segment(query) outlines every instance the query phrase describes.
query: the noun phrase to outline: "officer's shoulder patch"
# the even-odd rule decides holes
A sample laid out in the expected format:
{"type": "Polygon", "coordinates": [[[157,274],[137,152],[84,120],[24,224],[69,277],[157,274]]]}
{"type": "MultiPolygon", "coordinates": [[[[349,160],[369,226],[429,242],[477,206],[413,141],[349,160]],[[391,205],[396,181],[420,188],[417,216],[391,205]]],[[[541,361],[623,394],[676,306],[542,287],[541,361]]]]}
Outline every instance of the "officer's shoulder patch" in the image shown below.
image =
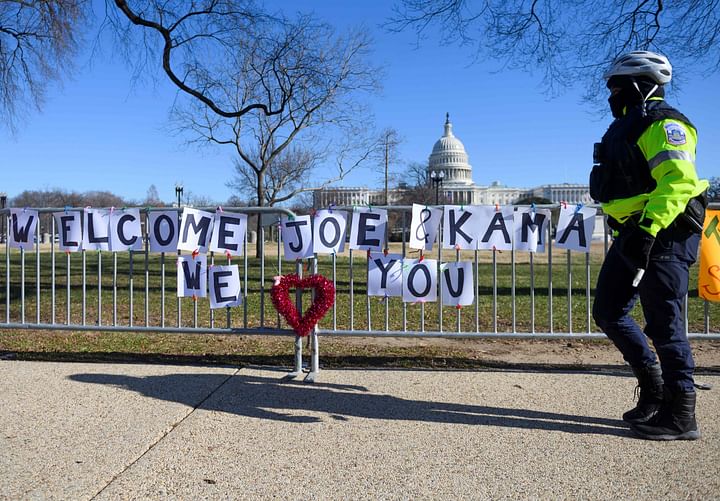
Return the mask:
{"type": "Polygon", "coordinates": [[[676,122],[669,122],[664,125],[665,132],[667,141],[668,144],[677,146],[686,144],[686,133],[684,127],[680,124],[676,122]]]}

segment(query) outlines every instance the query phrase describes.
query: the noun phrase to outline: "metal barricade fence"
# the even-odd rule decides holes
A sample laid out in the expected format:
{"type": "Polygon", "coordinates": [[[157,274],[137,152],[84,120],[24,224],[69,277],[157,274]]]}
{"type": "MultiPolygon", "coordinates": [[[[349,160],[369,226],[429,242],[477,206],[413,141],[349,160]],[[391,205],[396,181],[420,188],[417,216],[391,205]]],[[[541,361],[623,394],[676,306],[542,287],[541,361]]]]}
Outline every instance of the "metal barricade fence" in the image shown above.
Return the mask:
{"type": "MultiPolygon", "coordinates": [[[[41,224],[36,228],[34,252],[8,247],[10,209],[1,210],[5,255],[0,292],[0,329],[51,329],[56,330],[285,335],[292,334],[268,300],[272,277],[286,273],[321,273],[333,282],[337,290],[335,304],[311,336],[314,373],[317,368],[318,335],[353,336],[474,338],[479,337],[514,338],[584,338],[603,337],[591,319],[592,290],[599,267],[611,241],[605,224],[604,238],[594,243],[589,254],[553,248],[553,222],[548,226],[545,253],[486,250],[464,251],[448,250],[436,243],[432,251],[438,262],[469,260],[473,262],[475,301],[471,307],[449,309],[440,302],[413,304],[396,297],[369,297],[367,285],[368,262],[365,252],[347,250],[340,255],[317,256],[302,262],[284,262],[279,230],[275,242],[266,242],[264,225],[256,239],[262,250],[256,258],[246,235],[240,264],[243,300],[240,308],[210,309],[207,299],[176,298],[175,255],[150,254],[146,237],[143,251],[116,252],[82,251],[63,255],[57,250],[55,221],[51,212],[83,209],[37,209],[50,232],[50,245],[41,243],[41,224]],[[34,260],[34,271],[28,272],[28,259],[34,260]]],[[[718,306],[698,298],[696,290],[685,302],[685,324],[690,337],[719,339],[720,333],[717,322],[711,326],[711,307],[716,318],[718,306]]],[[[407,244],[411,206],[388,206],[390,225],[390,250],[409,257],[418,256],[407,244]]],[[[226,208],[225,210],[260,217],[294,215],[284,208],[226,208]]],[[[296,372],[300,371],[302,340],[296,337],[296,372]]],[[[311,300],[298,292],[297,303],[299,310],[311,300]]],[[[208,264],[231,259],[209,253],[208,264]]],[[[146,226],[149,212],[156,210],[183,210],[144,208],[146,226]]],[[[351,212],[353,207],[336,207],[351,212]]],[[[558,208],[557,204],[537,207],[558,208]]]]}
{"type": "MultiPolygon", "coordinates": [[[[83,211],[76,208],[43,208],[37,209],[41,218],[46,215],[50,243],[41,243],[41,224],[37,225],[34,237],[34,252],[11,248],[9,244],[10,208],[0,211],[4,223],[2,238],[5,244],[4,267],[1,263],[3,285],[0,289],[0,329],[37,329],[187,333],[210,332],[256,334],[286,334],[293,331],[281,328],[279,320],[271,324],[267,317],[266,297],[269,291],[266,278],[266,251],[258,260],[248,256],[249,243],[246,233],[241,266],[243,277],[243,303],[240,314],[226,310],[224,327],[209,306],[204,313],[199,304],[208,302],[193,300],[191,315],[184,309],[181,298],[171,299],[177,288],[174,258],[178,255],[165,253],[151,254],[145,233],[142,252],[79,251],[62,253],[57,250],[55,221],[52,212],[83,211]],[[254,280],[259,305],[247,301],[250,282],[254,280]],[[34,273],[28,274],[28,254],[34,262],[34,273]],[[138,295],[142,300],[142,309],[135,308],[138,295]],[[29,294],[34,295],[34,301],[28,299],[29,294]]],[[[279,208],[250,208],[227,208],[245,214],[283,214],[294,215],[291,211],[279,208]]],[[[147,227],[147,214],[153,211],[183,210],[168,208],[144,208],[139,211],[146,216],[143,225],[147,227]]],[[[282,273],[282,264],[279,242],[274,274],[282,273]]],[[[261,226],[257,245],[265,246],[265,227],[261,226]]],[[[226,257],[209,253],[209,264],[226,257]]]]}
{"type": "MultiPolygon", "coordinates": [[[[602,261],[611,243],[610,231],[598,205],[598,213],[603,219],[603,238],[592,244],[590,253],[553,249],[557,215],[548,226],[546,238],[547,248],[544,253],[486,250],[463,251],[443,249],[436,241],[432,253],[438,264],[450,261],[470,260],[473,264],[475,300],[472,306],[461,308],[443,307],[440,294],[436,303],[406,303],[396,297],[370,297],[362,288],[367,286],[367,266],[366,251],[347,250],[344,256],[333,255],[316,257],[314,269],[331,278],[338,292],[336,304],[318,330],[321,335],[386,337],[507,338],[547,339],[554,338],[605,338],[592,321],[592,293],[602,261]],[[337,268],[339,260],[346,260],[347,284],[343,283],[337,268]],[[365,310],[361,319],[356,314],[357,309],[365,310]],[[338,318],[345,313],[346,319],[338,318]]],[[[686,296],[684,310],[686,331],[691,338],[720,339],[720,322],[711,327],[711,308],[720,317],[720,305],[697,297],[697,263],[691,269],[691,297],[686,296]]],[[[419,252],[408,248],[407,239],[411,206],[376,206],[398,215],[401,238],[393,252],[399,251],[403,257],[417,257],[419,252]]],[[[557,209],[560,205],[537,205],[537,208],[557,209]]],[[[337,207],[334,209],[352,211],[354,207],[337,207]]],[[[720,204],[711,204],[711,208],[720,208],[720,204]]]]}

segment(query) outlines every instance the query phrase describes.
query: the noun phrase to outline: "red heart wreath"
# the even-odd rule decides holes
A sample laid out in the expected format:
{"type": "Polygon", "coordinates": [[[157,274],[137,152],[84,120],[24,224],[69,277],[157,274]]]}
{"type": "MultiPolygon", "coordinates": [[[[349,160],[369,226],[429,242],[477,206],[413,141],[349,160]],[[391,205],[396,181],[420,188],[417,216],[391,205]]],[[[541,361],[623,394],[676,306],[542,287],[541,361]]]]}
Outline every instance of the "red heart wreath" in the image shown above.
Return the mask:
{"type": "Polygon", "coordinates": [[[335,302],[335,289],[331,281],[321,275],[312,275],[301,279],[295,274],[281,276],[275,277],[275,282],[270,293],[273,304],[277,310],[294,330],[298,336],[307,336],[335,302]],[[290,297],[290,289],[307,289],[310,288],[315,289],[315,297],[310,307],[302,317],[290,297]]]}

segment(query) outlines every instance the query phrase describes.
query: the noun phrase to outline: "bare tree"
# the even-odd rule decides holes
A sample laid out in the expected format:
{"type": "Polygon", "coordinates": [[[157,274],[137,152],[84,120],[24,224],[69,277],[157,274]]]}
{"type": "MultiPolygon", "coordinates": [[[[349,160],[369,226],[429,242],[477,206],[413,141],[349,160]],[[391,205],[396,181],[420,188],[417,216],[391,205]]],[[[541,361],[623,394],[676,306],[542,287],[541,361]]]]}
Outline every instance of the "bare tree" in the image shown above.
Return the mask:
{"type": "Polygon", "coordinates": [[[263,108],[257,107],[245,111],[242,116],[225,116],[217,113],[202,100],[178,102],[172,112],[172,122],[176,131],[187,136],[189,143],[202,146],[228,146],[234,154],[236,175],[229,186],[252,197],[258,206],[274,205],[290,199],[296,194],[335,182],[366,161],[379,149],[379,141],[371,135],[371,117],[359,99],[358,94],[377,89],[378,70],[365,61],[371,43],[364,32],[354,32],[345,37],[335,37],[331,27],[301,16],[297,21],[282,19],[280,42],[286,49],[271,63],[265,61],[268,51],[260,41],[242,65],[227,69],[225,80],[215,79],[212,85],[237,110],[248,108],[246,103],[261,100],[266,88],[252,84],[262,80],[267,64],[277,67],[275,72],[282,73],[284,107],[269,113],[263,108]],[[335,161],[335,174],[325,181],[310,178],[310,173],[324,160],[335,161]]]}
{"type": "MultiPolygon", "coordinates": [[[[403,175],[405,182],[400,187],[401,189],[400,204],[406,205],[410,205],[414,203],[425,204],[435,204],[436,189],[429,177],[427,163],[415,162],[411,162],[407,167],[403,175]]],[[[444,194],[439,193],[438,200],[440,204],[446,201],[444,194]]]]}
{"type": "Polygon", "coordinates": [[[57,81],[71,69],[74,57],[78,49],[80,36],[89,6],[88,0],[46,0],[42,1],[0,0],[0,117],[0,122],[12,132],[16,130],[17,120],[26,115],[29,107],[40,109],[43,103],[47,87],[53,80],[57,81]]]}
{"type": "Polygon", "coordinates": [[[53,189],[39,190],[27,190],[22,192],[12,199],[12,206],[19,207],[37,207],[35,208],[48,207],[58,208],[67,207],[75,207],[75,208],[88,206],[97,207],[121,207],[126,205],[127,201],[112,193],[105,191],[90,191],[82,193],[56,188],[53,189]]]}
{"type": "Polygon", "coordinates": [[[203,104],[214,115],[227,119],[239,118],[254,110],[269,116],[285,113],[302,92],[309,101],[313,99],[312,93],[321,87],[340,91],[344,81],[350,79],[356,82],[365,77],[367,85],[376,85],[364,71],[362,75],[351,74],[358,67],[352,63],[367,50],[367,38],[357,45],[352,42],[364,37],[360,33],[345,39],[334,37],[331,28],[309,16],[298,16],[297,20],[291,21],[281,14],[268,13],[252,0],[113,0],[115,8],[108,8],[105,26],[109,26],[138,76],[160,64],[164,73],[182,93],[203,104]],[[307,89],[296,88],[297,84],[310,84],[307,89]],[[235,86],[230,90],[227,83],[234,80],[235,86]],[[341,51],[348,51],[338,59],[341,51]],[[338,80],[339,72],[345,75],[338,80]]]}
{"type": "Polygon", "coordinates": [[[184,194],[184,198],[183,205],[190,207],[202,207],[206,208],[219,206],[218,201],[209,196],[202,194],[198,194],[187,189],[184,194]]]}
{"type": "Polygon", "coordinates": [[[384,204],[389,206],[389,189],[390,183],[394,180],[396,173],[394,167],[396,167],[400,161],[399,154],[399,147],[402,142],[402,139],[398,131],[392,128],[387,128],[381,132],[379,140],[381,144],[381,148],[380,153],[381,157],[378,162],[381,172],[384,177],[384,204]]]}
{"type": "MultiPolygon", "coordinates": [[[[264,18],[257,22],[264,26],[255,36],[238,41],[241,53],[225,60],[221,69],[198,71],[211,58],[198,56],[193,70],[185,73],[184,81],[205,79],[202,87],[208,96],[212,95],[212,104],[201,98],[178,101],[172,113],[172,122],[177,131],[189,138],[188,143],[207,146],[228,146],[235,158],[235,177],[228,185],[246,195],[251,195],[258,206],[271,206],[288,200],[297,194],[314,189],[338,180],[369,159],[379,144],[369,132],[373,130],[371,117],[362,103],[361,94],[377,90],[379,70],[367,62],[370,41],[362,31],[352,32],[345,36],[336,36],[331,26],[302,15],[293,20],[277,16],[269,20],[264,18]],[[325,160],[334,161],[336,170],[330,178],[322,181],[310,175],[325,160]],[[264,101],[267,106],[255,106],[264,101]]],[[[224,23],[233,21],[233,16],[217,20],[224,23]]]]}
{"type": "Polygon", "coordinates": [[[160,198],[159,193],[155,184],[151,184],[148,188],[145,199],[141,204],[148,206],[161,207],[165,205],[160,198]]]}
{"type": "Polygon", "coordinates": [[[602,81],[600,76],[611,60],[626,51],[649,49],[668,54],[676,68],[688,68],[702,64],[704,72],[711,73],[720,70],[720,0],[690,0],[682,2],[653,0],[397,0],[392,18],[385,25],[392,31],[414,30],[420,39],[432,28],[439,28],[443,42],[471,47],[477,59],[493,58],[503,63],[505,67],[542,72],[544,85],[552,95],[579,81],[587,91],[587,98],[594,101],[602,81]]]}
{"type": "MultiPolygon", "coordinates": [[[[59,208],[68,207],[77,208],[90,206],[104,208],[129,206],[129,202],[112,193],[105,191],[90,191],[82,193],[58,188],[41,190],[25,190],[10,200],[9,206],[14,207],[43,208],[59,208]]],[[[52,215],[47,213],[40,215],[40,232],[50,232],[52,215]]]]}
{"type": "MultiPolygon", "coordinates": [[[[351,172],[379,154],[383,147],[381,139],[373,138],[354,128],[349,131],[343,130],[341,137],[335,136],[323,140],[309,131],[306,137],[296,136],[295,142],[279,143],[268,117],[255,115],[262,125],[253,132],[260,132],[255,138],[255,144],[250,140],[243,142],[239,135],[232,137],[229,141],[238,155],[234,160],[234,177],[226,184],[237,193],[247,196],[255,206],[273,206],[287,201],[302,193],[311,192],[341,180],[351,172]],[[334,168],[330,177],[317,177],[315,168],[328,163],[334,164],[334,168]]],[[[214,135],[203,139],[219,144],[224,142],[214,135]]]]}
{"type": "Polygon", "coordinates": [[[429,167],[427,163],[419,162],[415,161],[408,164],[404,177],[405,177],[407,183],[412,186],[424,186],[430,184],[429,171],[429,167]]]}
{"type": "MultiPolygon", "coordinates": [[[[331,134],[323,140],[308,127],[301,126],[292,119],[279,115],[268,117],[261,113],[252,112],[242,119],[231,120],[236,124],[232,128],[226,119],[207,120],[210,116],[203,113],[204,124],[196,119],[201,118],[186,111],[175,110],[174,121],[181,131],[194,134],[191,143],[229,146],[234,154],[234,175],[226,185],[236,193],[247,198],[250,204],[262,207],[276,205],[290,200],[299,194],[311,192],[340,180],[360,166],[370,161],[382,147],[380,140],[355,128],[334,130],[335,122],[306,122],[331,134]],[[328,177],[317,176],[316,168],[330,163],[334,164],[333,174],[328,177]]],[[[196,108],[196,113],[203,110],[196,108]]],[[[324,114],[325,119],[331,115],[324,114]]]]}

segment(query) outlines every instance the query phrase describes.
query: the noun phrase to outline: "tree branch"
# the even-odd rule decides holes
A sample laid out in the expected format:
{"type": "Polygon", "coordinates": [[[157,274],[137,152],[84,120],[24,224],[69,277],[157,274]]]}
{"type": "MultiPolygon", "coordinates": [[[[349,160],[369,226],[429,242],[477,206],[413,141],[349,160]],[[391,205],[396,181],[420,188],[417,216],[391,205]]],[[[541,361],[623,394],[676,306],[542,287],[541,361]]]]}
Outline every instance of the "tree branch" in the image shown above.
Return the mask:
{"type": "Polygon", "coordinates": [[[263,103],[256,103],[250,104],[238,110],[227,110],[222,108],[212,99],[202,92],[186,84],[184,80],[178,77],[172,67],[171,60],[172,52],[175,47],[171,34],[184,21],[193,17],[218,13],[211,10],[190,12],[182,17],[168,29],[160,23],[152,21],[142,17],[131,9],[126,0],[114,0],[116,5],[131,23],[154,30],[161,36],[163,41],[162,58],[162,67],[167,76],[179,89],[205,104],[216,114],[226,118],[232,118],[239,117],[254,110],[260,110],[267,116],[278,114],[284,111],[284,103],[277,109],[272,109],[263,103]]]}

